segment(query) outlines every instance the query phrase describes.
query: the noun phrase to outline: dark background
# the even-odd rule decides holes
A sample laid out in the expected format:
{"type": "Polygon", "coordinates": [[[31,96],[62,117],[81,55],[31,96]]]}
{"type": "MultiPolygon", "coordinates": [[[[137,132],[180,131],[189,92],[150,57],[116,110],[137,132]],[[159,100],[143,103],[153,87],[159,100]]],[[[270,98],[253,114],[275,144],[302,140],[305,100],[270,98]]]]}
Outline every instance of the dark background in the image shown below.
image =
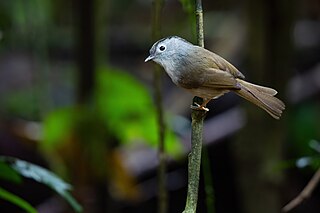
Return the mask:
{"type": "MultiPolygon", "coordinates": [[[[132,0],[110,1],[16,0],[12,1],[0,1],[0,154],[17,157],[49,168],[74,186],[73,194],[85,208],[85,212],[157,212],[157,132],[152,63],[143,63],[153,42],[151,38],[152,12],[152,0],[132,0]]],[[[280,121],[273,119],[263,111],[232,94],[228,94],[208,104],[209,112],[205,122],[205,144],[199,194],[198,212],[207,212],[262,213],[276,213],[303,189],[319,166],[320,114],[319,102],[320,86],[320,0],[244,0],[240,1],[224,0],[203,0],[205,41],[206,48],[219,54],[239,68],[248,81],[276,88],[279,93],[278,97],[286,103],[286,108],[280,121]]],[[[164,71],[161,80],[166,126],[166,148],[168,152],[168,166],[167,187],[169,194],[169,213],[182,212],[185,206],[187,178],[187,156],[190,146],[190,111],[191,95],[173,85],[164,71]]],[[[2,180],[0,186],[27,200],[41,212],[72,212],[68,204],[46,187],[26,179],[23,184],[17,185],[2,180]]],[[[180,1],[168,0],[163,8],[161,22],[162,36],[177,35],[195,43],[194,16],[180,1]]],[[[319,186],[310,197],[292,212],[320,212],[319,186]]],[[[21,212],[17,207],[0,200],[0,212],[21,212]]]]}

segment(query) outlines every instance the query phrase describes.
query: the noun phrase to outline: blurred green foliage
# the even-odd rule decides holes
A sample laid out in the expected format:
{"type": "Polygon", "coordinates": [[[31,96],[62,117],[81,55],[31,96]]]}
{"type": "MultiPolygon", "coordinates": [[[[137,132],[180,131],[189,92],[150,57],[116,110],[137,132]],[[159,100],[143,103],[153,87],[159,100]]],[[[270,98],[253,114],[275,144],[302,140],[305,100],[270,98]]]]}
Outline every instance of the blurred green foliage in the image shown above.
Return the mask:
{"type": "Polygon", "coordinates": [[[0,161],[0,179],[10,181],[14,183],[21,183],[22,179],[21,178],[14,169],[5,163],[6,162],[0,161]]]}
{"type": "Polygon", "coordinates": [[[34,44],[43,42],[47,37],[49,28],[52,24],[52,10],[53,6],[51,1],[34,0],[28,1],[18,0],[13,1],[1,1],[0,6],[5,9],[0,10],[0,17],[2,18],[1,25],[5,31],[4,40],[5,40],[4,44],[11,44],[11,46],[33,47],[34,44]]]}
{"type": "Polygon", "coordinates": [[[193,0],[180,0],[180,2],[182,5],[183,10],[188,14],[188,18],[191,26],[190,25],[191,32],[192,30],[193,40],[197,39],[196,38],[196,16],[194,15],[195,13],[195,1],[193,0]]]}
{"type": "Polygon", "coordinates": [[[29,213],[36,213],[37,211],[36,209],[31,206],[28,202],[17,196],[4,189],[0,187],[0,197],[5,200],[12,203],[29,213]]]}
{"type": "MultiPolygon", "coordinates": [[[[118,70],[107,68],[101,68],[97,74],[97,88],[95,100],[97,105],[97,109],[100,114],[102,119],[106,126],[121,142],[126,143],[138,140],[142,140],[151,145],[156,147],[158,140],[158,134],[155,107],[147,90],[144,86],[125,72],[118,70]]],[[[169,153],[176,154],[182,149],[179,146],[174,135],[170,130],[167,134],[166,142],[169,153]]]]}
{"type": "MultiPolygon", "coordinates": [[[[5,170],[1,170],[0,174],[0,178],[12,181],[16,183],[20,183],[21,179],[20,175],[26,178],[30,178],[49,187],[65,199],[73,208],[77,212],[81,212],[82,208],[69,192],[73,188],[69,184],[65,182],[53,173],[41,167],[28,162],[11,157],[1,156],[0,159],[0,168],[5,170]]],[[[0,188],[0,197],[6,200],[15,204],[28,212],[37,212],[31,205],[22,199],[4,189],[0,188]]]]}
{"type": "MultiPolygon", "coordinates": [[[[145,87],[129,74],[123,71],[112,68],[102,67],[97,71],[96,82],[96,87],[92,103],[88,106],[76,106],[63,109],[59,109],[50,113],[46,118],[44,122],[44,146],[47,148],[52,148],[62,143],[79,122],[80,117],[87,117],[93,124],[96,123],[108,133],[112,135],[108,137],[116,138],[120,143],[125,144],[140,141],[153,147],[157,146],[158,129],[156,119],[155,108],[151,99],[150,95],[145,87]]],[[[172,131],[167,130],[166,138],[167,150],[171,155],[176,156],[182,152],[181,144],[176,139],[175,135],[172,131]]]]}
{"type": "Polygon", "coordinates": [[[310,156],[315,154],[308,144],[311,140],[315,139],[316,140],[320,138],[320,129],[319,120],[320,114],[319,107],[315,104],[303,104],[296,108],[295,112],[291,113],[291,122],[289,122],[290,140],[291,143],[295,149],[294,153],[295,152],[298,157],[306,156],[310,156]]]}
{"type": "Polygon", "coordinates": [[[14,91],[10,91],[10,96],[9,94],[7,95],[1,100],[2,108],[5,108],[6,113],[8,114],[22,117],[26,119],[30,119],[31,120],[39,117],[38,113],[39,111],[39,107],[35,104],[36,102],[35,94],[34,92],[35,88],[33,87],[21,90],[14,91]]]}

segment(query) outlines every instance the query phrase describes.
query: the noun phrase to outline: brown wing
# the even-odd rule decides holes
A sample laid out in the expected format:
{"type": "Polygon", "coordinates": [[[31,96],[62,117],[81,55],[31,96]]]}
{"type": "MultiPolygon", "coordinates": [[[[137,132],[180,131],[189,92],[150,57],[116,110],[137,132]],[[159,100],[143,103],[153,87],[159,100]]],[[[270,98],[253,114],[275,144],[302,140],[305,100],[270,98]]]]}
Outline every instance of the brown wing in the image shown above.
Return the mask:
{"type": "Polygon", "coordinates": [[[192,89],[204,87],[215,89],[230,89],[228,90],[236,89],[240,89],[239,83],[238,82],[234,76],[228,72],[213,68],[209,68],[199,69],[200,68],[196,66],[192,66],[195,64],[191,64],[188,66],[183,67],[188,67],[188,69],[181,69],[179,73],[179,76],[175,79],[177,80],[172,80],[179,86],[188,89],[192,89]]]}
{"type": "Polygon", "coordinates": [[[223,71],[225,71],[229,73],[236,78],[244,79],[245,77],[241,72],[230,63],[226,60],[220,56],[212,52],[201,47],[195,46],[196,47],[197,47],[196,51],[194,52],[197,56],[195,57],[200,58],[201,58],[203,63],[208,68],[212,68],[217,69],[223,71]]]}
{"type": "Polygon", "coordinates": [[[210,68],[208,69],[203,70],[202,74],[204,77],[202,86],[217,89],[241,89],[240,86],[235,77],[228,72],[217,69],[210,68]]]}
{"type": "Polygon", "coordinates": [[[240,89],[239,83],[235,80],[244,78],[243,74],[239,71],[231,64],[221,57],[205,49],[198,46],[194,46],[195,48],[184,57],[181,57],[179,61],[180,63],[179,67],[179,71],[173,80],[176,84],[184,88],[189,89],[199,88],[203,87],[217,89],[240,89]]]}

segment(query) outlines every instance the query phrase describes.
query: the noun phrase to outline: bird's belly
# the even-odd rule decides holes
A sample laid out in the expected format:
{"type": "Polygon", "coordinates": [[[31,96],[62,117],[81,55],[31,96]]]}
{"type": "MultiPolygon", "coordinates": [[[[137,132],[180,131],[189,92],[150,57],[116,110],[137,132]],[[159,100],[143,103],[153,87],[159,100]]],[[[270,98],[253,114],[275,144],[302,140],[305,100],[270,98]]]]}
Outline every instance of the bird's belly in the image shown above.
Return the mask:
{"type": "Polygon", "coordinates": [[[200,88],[186,89],[194,95],[202,98],[211,99],[215,99],[225,94],[226,93],[230,91],[228,90],[222,89],[218,89],[206,88],[202,87],[200,88]]]}

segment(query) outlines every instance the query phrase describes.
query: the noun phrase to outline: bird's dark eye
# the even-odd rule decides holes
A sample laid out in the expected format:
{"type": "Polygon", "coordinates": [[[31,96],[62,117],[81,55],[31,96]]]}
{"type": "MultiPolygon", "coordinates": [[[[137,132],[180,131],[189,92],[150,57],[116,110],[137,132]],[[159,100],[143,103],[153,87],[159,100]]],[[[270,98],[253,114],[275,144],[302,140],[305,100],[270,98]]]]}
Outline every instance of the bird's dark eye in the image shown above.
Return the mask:
{"type": "Polygon", "coordinates": [[[164,51],[165,50],[165,46],[161,46],[159,47],[160,51],[164,51]]]}

